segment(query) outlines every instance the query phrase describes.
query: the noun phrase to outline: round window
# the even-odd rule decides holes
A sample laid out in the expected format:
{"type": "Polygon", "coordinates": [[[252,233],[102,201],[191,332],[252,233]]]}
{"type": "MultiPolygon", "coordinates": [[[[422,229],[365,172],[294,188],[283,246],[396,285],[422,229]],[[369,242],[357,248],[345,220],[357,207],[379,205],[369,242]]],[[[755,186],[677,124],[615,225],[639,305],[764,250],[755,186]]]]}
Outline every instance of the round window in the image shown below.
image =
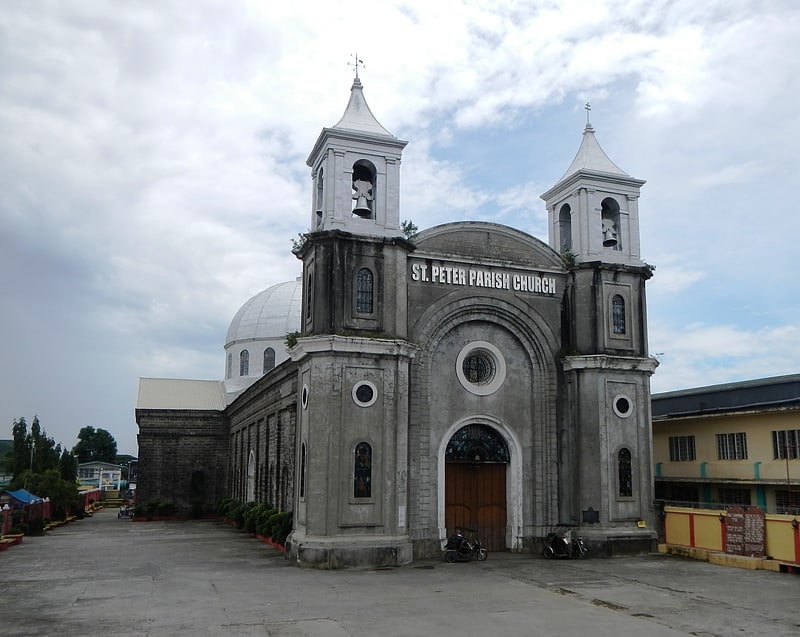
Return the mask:
{"type": "Polygon", "coordinates": [[[493,358],[487,352],[477,350],[465,358],[462,366],[462,370],[465,377],[469,382],[478,385],[485,385],[493,380],[495,373],[495,366],[493,358]]]}
{"type": "Polygon", "coordinates": [[[488,395],[497,391],[504,382],[506,373],[506,366],[504,358],[498,348],[486,341],[475,341],[465,346],[458,355],[456,363],[456,374],[461,384],[466,390],[475,395],[488,395]]]}
{"type": "Polygon", "coordinates": [[[620,417],[624,418],[630,416],[633,410],[633,402],[626,396],[622,395],[618,395],[613,400],[612,406],[615,413],[620,417]]]}
{"type": "Polygon", "coordinates": [[[355,384],[352,391],[352,398],[356,404],[362,407],[368,407],[375,403],[377,399],[377,390],[374,384],[368,381],[362,381],[355,384]]]}
{"type": "Polygon", "coordinates": [[[301,401],[303,410],[304,409],[306,409],[308,405],[309,394],[309,390],[307,385],[303,385],[301,396],[301,401]]]}

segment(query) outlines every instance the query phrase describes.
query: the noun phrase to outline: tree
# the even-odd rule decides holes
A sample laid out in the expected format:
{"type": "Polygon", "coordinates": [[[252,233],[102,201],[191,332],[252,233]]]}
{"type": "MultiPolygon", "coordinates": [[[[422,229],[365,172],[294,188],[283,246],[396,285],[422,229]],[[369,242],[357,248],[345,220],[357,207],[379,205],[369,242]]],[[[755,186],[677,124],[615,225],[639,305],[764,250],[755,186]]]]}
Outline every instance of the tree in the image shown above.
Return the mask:
{"type": "Polygon", "coordinates": [[[23,417],[14,421],[12,427],[13,443],[11,464],[12,474],[15,478],[24,472],[30,470],[32,462],[31,455],[31,440],[28,434],[27,424],[25,418],[23,417]]]}
{"type": "Polygon", "coordinates": [[[75,483],[77,479],[78,465],[78,460],[72,451],[63,450],[59,463],[59,471],[62,479],[70,482],[75,483]]]}
{"type": "Polygon", "coordinates": [[[79,463],[98,461],[114,463],[117,455],[117,443],[111,434],[107,431],[101,428],[96,429],[91,426],[86,426],[81,429],[78,435],[79,442],[72,450],[77,457],[79,463]]]}
{"type": "Polygon", "coordinates": [[[52,508],[51,513],[54,519],[64,519],[67,513],[78,504],[78,490],[75,480],[64,480],[58,468],[51,468],[41,473],[35,474],[30,478],[30,491],[41,497],[46,497],[50,499],[52,508]]]}

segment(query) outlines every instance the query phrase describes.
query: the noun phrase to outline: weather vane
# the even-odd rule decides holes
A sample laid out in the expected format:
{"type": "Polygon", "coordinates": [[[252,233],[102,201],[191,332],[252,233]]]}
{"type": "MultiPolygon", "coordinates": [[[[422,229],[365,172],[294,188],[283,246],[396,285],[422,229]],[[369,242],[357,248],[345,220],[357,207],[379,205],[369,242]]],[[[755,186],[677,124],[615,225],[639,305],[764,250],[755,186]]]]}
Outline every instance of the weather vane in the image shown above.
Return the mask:
{"type": "Polygon", "coordinates": [[[350,63],[349,61],[348,64],[349,66],[353,66],[355,70],[355,77],[357,78],[359,77],[358,72],[359,66],[365,68],[364,62],[358,56],[357,51],[355,54],[351,54],[351,57],[354,58],[354,62],[350,63]]]}
{"type": "Polygon", "coordinates": [[[591,109],[590,103],[587,101],[584,106],[584,107],[586,111],[587,125],[591,124],[590,123],[589,118],[589,113],[591,109]]]}

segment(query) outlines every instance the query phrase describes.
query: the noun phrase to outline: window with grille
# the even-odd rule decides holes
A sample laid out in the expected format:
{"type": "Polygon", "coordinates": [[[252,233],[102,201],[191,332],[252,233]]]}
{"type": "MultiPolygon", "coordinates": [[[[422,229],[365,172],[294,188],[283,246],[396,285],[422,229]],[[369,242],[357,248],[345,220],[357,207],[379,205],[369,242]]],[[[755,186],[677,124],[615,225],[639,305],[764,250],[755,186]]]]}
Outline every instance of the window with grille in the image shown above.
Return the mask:
{"type": "Polygon", "coordinates": [[[800,458],[800,430],[778,430],[772,432],[773,441],[774,459],[795,459],[800,458]]]}
{"type": "Polygon", "coordinates": [[[357,277],[356,308],[357,313],[366,314],[371,314],[373,311],[373,296],[374,280],[372,271],[367,268],[362,268],[358,270],[357,277]]]}
{"type": "Polygon", "coordinates": [[[747,450],[746,433],[725,433],[725,434],[716,434],[717,454],[718,459],[723,460],[738,460],[747,459],[748,455],[747,450]]]}
{"type": "Polygon", "coordinates": [[[736,505],[749,506],[751,503],[751,492],[749,489],[733,488],[720,488],[718,494],[718,499],[720,503],[728,505],[736,505]]]}
{"type": "Polygon", "coordinates": [[[695,444],[695,436],[674,436],[669,438],[670,461],[692,461],[696,459],[695,444]]]}
{"type": "Polygon", "coordinates": [[[796,490],[776,490],[775,494],[776,498],[776,509],[778,514],[800,515],[800,489],[796,490]]]}
{"type": "Polygon", "coordinates": [[[612,324],[613,334],[618,335],[626,335],[626,329],[625,301],[621,295],[617,294],[612,297],[612,324]]]}
{"type": "Polygon", "coordinates": [[[240,376],[245,376],[249,375],[249,354],[248,350],[243,350],[240,354],[240,376]]]}

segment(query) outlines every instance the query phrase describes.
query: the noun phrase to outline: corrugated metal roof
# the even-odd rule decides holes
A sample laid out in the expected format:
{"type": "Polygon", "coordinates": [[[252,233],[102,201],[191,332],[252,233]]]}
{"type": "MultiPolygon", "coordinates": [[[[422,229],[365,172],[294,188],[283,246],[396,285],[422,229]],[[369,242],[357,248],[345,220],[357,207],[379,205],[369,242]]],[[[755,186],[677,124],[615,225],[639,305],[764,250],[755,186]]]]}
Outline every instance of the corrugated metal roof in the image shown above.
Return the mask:
{"type": "Polygon", "coordinates": [[[139,384],[136,409],[177,409],[213,410],[222,411],[226,406],[226,400],[224,384],[220,381],[155,378],[139,378],[139,384]]]}
{"type": "Polygon", "coordinates": [[[673,418],[698,414],[729,413],[758,409],[781,409],[800,405],[800,374],[744,381],[655,394],[651,396],[652,415],[654,419],[673,418]]]}

